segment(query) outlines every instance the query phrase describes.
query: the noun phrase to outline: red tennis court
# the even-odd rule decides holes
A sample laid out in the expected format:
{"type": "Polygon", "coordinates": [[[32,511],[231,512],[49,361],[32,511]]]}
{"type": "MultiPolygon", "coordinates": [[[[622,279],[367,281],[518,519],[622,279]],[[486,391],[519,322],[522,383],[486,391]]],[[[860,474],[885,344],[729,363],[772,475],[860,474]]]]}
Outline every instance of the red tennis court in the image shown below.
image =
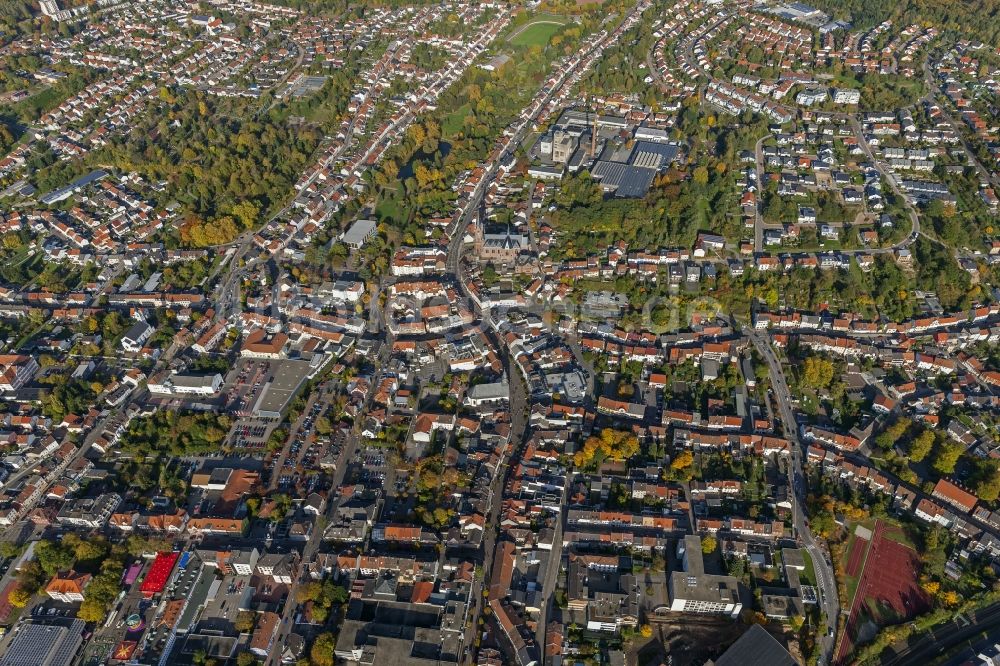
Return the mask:
{"type": "MultiPolygon", "coordinates": [[[[929,610],[931,606],[930,598],[919,585],[920,558],[912,548],[885,537],[886,527],[882,522],[876,522],[872,542],[862,571],[836,661],[840,664],[846,664],[864,617],[878,617],[889,612],[901,621],[912,618],[929,610]]],[[[852,549],[850,562],[854,559],[854,547],[852,549]]],[[[860,539],[855,539],[856,546],[860,539]]]]}

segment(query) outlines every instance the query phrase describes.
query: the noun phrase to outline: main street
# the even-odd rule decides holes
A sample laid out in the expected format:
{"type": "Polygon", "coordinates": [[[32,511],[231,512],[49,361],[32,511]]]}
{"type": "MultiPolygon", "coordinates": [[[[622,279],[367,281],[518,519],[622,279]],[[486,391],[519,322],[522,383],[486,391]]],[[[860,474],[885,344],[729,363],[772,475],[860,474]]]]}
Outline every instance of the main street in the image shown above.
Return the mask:
{"type": "MultiPolygon", "coordinates": [[[[489,313],[483,313],[467,286],[462,273],[462,259],[465,246],[466,228],[480,211],[484,197],[497,173],[501,161],[516,150],[529,134],[539,112],[560,93],[566,94],[563,87],[578,79],[593,60],[576,69],[587,58],[599,53],[617,39],[630,23],[635,21],[650,5],[641,1],[621,22],[613,33],[594,44],[588,41],[573,57],[574,63],[566,67],[554,86],[540,91],[521,115],[515,130],[494,153],[496,157],[484,163],[484,175],[448,230],[449,236],[446,271],[458,285],[463,296],[471,302],[479,317],[480,331],[500,353],[510,388],[511,432],[506,454],[491,484],[491,503],[483,541],[483,566],[480,587],[486,589],[491,573],[499,530],[499,514],[511,457],[517,455],[526,440],[530,404],[526,380],[520,367],[491,327],[489,313]]],[[[561,516],[548,568],[543,577],[543,592],[546,596],[538,622],[535,640],[540,649],[544,648],[545,629],[552,602],[561,556],[561,516]]],[[[485,602],[484,596],[477,587],[473,589],[474,603],[469,619],[473,632],[477,631],[485,602]]]]}
{"type": "Polygon", "coordinates": [[[798,435],[798,427],[793,410],[791,393],[788,387],[780,360],[774,350],[766,332],[751,331],[750,338],[757,352],[768,365],[772,396],[777,404],[785,436],[792,444],[789,469],[789,480],[794,492],[792,506],[795,535],[810,555],[821,592],[821,605],[826,621],[826,630],[819,639],[822,649],[823,658],[822,663],[832,663],[833,651],[836,644],[835,637],[840,610],[834,573],[825,544],[814,539],[809,529],[802,506],[805,500],[805,478],[802,467],[804,450],[798,435]]]}
{"type": "MultiPolygon", "coordinates": [[[[281,657],[288,634],[293,631],[295,612],[298,607],[296,598],[300,585],[312,581],[304,566],[300,566],[287,593],[281,616],[281,622],[271,650],[263,666],[276,666],[281,663],[281,657]]],[[[317,519],[311,534],[302,551],[301,563],[305,564],[311,561],[321,545],[325,528],[338,505],[332,492],[322,519],[317,519]]],[[[331,487],[334,491],[343,485],[347,469],[358,448],[359,436],[353,431],[348,436],[344,447],[340,454],[331,481],[331,487]]],[[[280,474],[279,470],[274,474],[280,474]]]]}
{"type": "MultiPolygon", "coordinates": [[[[225,319],[237,310],[239,283],[253,264],[261,259],[256,257],[241,265],[243,259],[252,246],[253,235],[245,234],[237,240],[229,260],[229,267],[216,292],[215,298],[220,307],[216,315],[225,319]]],[[[496,175],[500,161],[494,160],[489,163],[487,176],[467,203],[452,231],[447,266],[467,298],[470,294],[462,279],[460,266],[465,226],[478,208],[487,189],[485,185],[496,175]]],[[[513,375],[515,363],[504,353],[503,361],[511,386],[511,434],[508,454],[522,446],[527,429],[528,397],[520,375],[515,379],[513,375]]],[[[496,540],[500,506],[507,469],[508,456],[504,458],[493,479],[491,486],[491,503],[483,545],[484,559],[483,575],[479,583],[480,587],[488,578],[496,540]]],[[[507,139],[501,155],[514,150],[526,137],[535,115],[551,98],[573,71],[573,67],[568,67],[556,86],[540,100],[536,98],[532,113],[523,121],[517,131],[507,139]]],[[[301,571],[289,591],[275,647],[282,645],[292,624],[296,592],[307,576],[301,571]]],[[[357,437],[352,435],[333,480],[334,489],[343,483],[346,467],[357,446],[357,437]]],[[[302,562],[309,562],[322,541],[322,529],[318,526],[303,549],[302,562]]],[[[477,628],[483,605],[482,593],[477,593],[469,620],[473,635],[477,628]]],[[[323,162],[329,166],[343,155],[350,143],[346,140],[338,151],[323,162]]],[[[484,328],[483,332],[499,351],[505,348],[492,330],[484,328]]],[[[407,113],[391,126],[390,131],[413,121],[414,115],[407,113]]],[[[272,666],[278,663],[280,656],[276,647],[266,661],[266,666],[272,666]]],[[[306,187],[314,181],[318,172],[314,172],[306,182],[306,187]]],[[[379,142],[374,142],[363,158],[368,156],[379,142]]],[[[346,136],[353,135],[353,118],[346,136]]],[[[283,208],[272,220],[288,211],[283,208]]],[[[376,314],[376,308],[371,308],[369,314],[376,314]]],[[[332,502],[328,514],[336,504],[332,502]]]]}

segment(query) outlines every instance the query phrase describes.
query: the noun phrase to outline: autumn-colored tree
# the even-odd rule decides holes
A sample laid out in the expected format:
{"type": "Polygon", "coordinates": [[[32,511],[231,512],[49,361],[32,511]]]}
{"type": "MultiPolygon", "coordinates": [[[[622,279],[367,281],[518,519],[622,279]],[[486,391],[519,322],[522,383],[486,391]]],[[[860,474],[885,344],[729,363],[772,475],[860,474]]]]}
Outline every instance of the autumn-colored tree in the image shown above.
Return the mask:
{"type": "Polygon", "coordinates": [[[426,135],[423,124],[418,123],[413,123],[407,128],[406,135],[408,139],[418,146],[424,142],[426,135]]]}
{"type": "Polygon", "coordinates": [[[258,659],[257,659],[253,653],[249,652],[242,652],[238,654],[236,662],[237,666],[253,666],[259,663],[258,659]]]}
{"type": "Polygon", "coordinates": [[[335,663],[334,654],[335,641],[332,633],[327,632],[318,635],[311,646],[309,656],[313,666],[331,666],[335,663]]]}
{"type": "Polygon", "coordinates": [[[107,615],[107,608],[102,604],[90,599],[85,598],[77,612],[77,617],[87,623],[96,623],[105,619],[107,615]]]}
{"type": "Polygon", "coordinates": [[[946,475],[954,472],[956,463],[966,448],[961,443],[948,441],[939,445],[932,466],[939,474],[946,475]]]}
{"type": "Polygon", "coordinates": [[[20,237],[15,233],[11,232],[4,235],[2,241],[3,247],[6,249],[12,250],[20,248],[23,244],[20,237]]]}
{"type": "Polygon", "coordinates": [[[768,621],[764,613],[745,608],[741,613],[741,618],[745,624],[755,624],[766,625],[768,621]]]}
{"type": "Polygon", "coordinates": [[[248,633],[252,632],[255,625],[256,615],[253,611],[240,611],[234,623],[233,628],[240,633],[248,633]]]}
{"type": "Polygon", "coordinates": [[[256,226],[260,210],[259,206],[251,201],[243,201],[234,205],[231,210],[232,215],[238,220],[243,229],[250,229],[256,226]]]}
{"type": "Polygon", "coordinates": [[[924,460],[931,451],[935,442],[935,435],[932,430],[926,429],[912,441],[910,448],[910,459],[914,462],[920,462],[924,460]]]}
{"type": "Polygon", "coordinates": [[[685,450],[677,454],[671,462],[671,468],[677,470],[687,469],[693,465],[693,455],[691,451],[685,450]]]}
{"type": "Polygon", "coordinates": [[[713,553],[716,549],[718,544],[716,538],[709,536],[702,539],[701,544],[702,553],[707,555],[713,553]]]}
{"type": "Polygon", "coordinates": [[[834,376],[834,366],[832,361],[818,357],[811,356],[806,358],[803,367],[803,382],[808,386],[817,389],[828,388],[832,381],[834,376]]]}
{"type": "Polygon", "coordinates": [[[599,464],[605,460],[624,461],[636,455],[640,449],[637,437],[632,433],[610,429],[603,429],[598,436],[591,436],[585,441],[584,446],[574,455],[574,464],[578,467],[584,467],[599,464]]]}
{"type": "Polygon", "coordinates": [[[320,598],[322,594],[322,584],[319,582],[313,581],[299,587],[296,592],[296,599],[297,603],[302,604],[310,601],[314,601],[320,598]]]}
{"type": "Polygon", "coordinates": [[[860,521],[869,517],[869,515],[863,508],[855,506],[851,504],[843,503],[838,503],[838,510],[846,517],[851,520],[860,521]]]}
{"type": "Polygon", "coordinates": [[[961,599],[956,591],[947,591],[939,595],[939,599],[942,604],[948,607],[953,607],[958,605],[961,599]]]}
{"type": "Polygon", "coordinates": [[[20,587],[17,587],[9,593],[8,600],[11,605],[16,608],[24,608],[30,601],[33,595],[28,591],[20,587]]]}

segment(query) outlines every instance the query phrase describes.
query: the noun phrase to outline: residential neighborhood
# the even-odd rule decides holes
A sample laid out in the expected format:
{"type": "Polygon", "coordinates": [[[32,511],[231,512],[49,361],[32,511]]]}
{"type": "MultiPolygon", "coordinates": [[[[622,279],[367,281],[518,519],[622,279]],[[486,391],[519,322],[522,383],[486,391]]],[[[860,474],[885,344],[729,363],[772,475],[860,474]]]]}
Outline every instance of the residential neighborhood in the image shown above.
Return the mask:
{"type": "Polygon", "coordinates": [[[848,2],[788,3],[736,0],[392,3],[319,0],[46,0],[0,13],[0,665],[465,665],[996,664],[1000,637],[1000,26],[925,2],[861,9],[848,2]]]}

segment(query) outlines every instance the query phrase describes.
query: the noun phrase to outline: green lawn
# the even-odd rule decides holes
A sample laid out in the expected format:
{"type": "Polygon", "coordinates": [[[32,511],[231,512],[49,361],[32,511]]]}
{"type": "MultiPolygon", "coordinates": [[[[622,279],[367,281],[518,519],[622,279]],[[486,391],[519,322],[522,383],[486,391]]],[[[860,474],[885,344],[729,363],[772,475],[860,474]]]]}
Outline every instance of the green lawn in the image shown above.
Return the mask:
{"type": "Polygon", "coordinates": [[[403,202],[397,198],[398,192],[390,190],[386,192],[384,197],[378,203],[375,210],[377,219],[389,219],[398,223],[404,223],[409,219],[410,212],[403,202]]]}
{"type": "Polygon", "coordinates": [[[539,19],[521,28],[510,38],[509,42],[515,46],[525,47],[538,46],[546,46],[553,35],[554,35],[566,24],[560,22],[556,19],[545,18],[539,19]]]}
{"type": "Polygon", "coordinates": [[[443,136],[453,136],[462,130],[465,118],[472,114],[472,108],[470,104],[466,103],[445,117],[441,127],[443,136]]]}
{"type": "Polygon", "coordinates": [[[827,239],[820,243],[801,243],[795,246],[795,249],[800,252],[824,252],[845,249],[839,241],[827,239]]]}
{"type": "Polygon", "coordinates": [[[919,549],[907,531],[905,526],[891,520],[883,519],[882,522],[886,523],[887,527],[883,533],[884,538],[910,548],[919,553],[919,549]]]}
{"type": "Polygon", "coordinates": [[[12,108],[25,123],[33,122],[45,112],[57,106],[63,101],[74,94],[75,89],[62,85],[49,85],[44,88],[33,93],[28,97],[15,104],[12,108]]]}
{"type": "MultiPolygon", "coordinates": [[[[847,598],[844,602],[849,606],[853,603],[854,597],[857,589],[867,556],[867,549],[871,543],[866,541],[865,552],[861,560],[861,566],[858,571],[858,576],[852,576],[847,573],[847,566],[850,560],[850,555],[853,545],[857,538],[854,532],[855,523],[849,523],[850,533],[845,546],[842,563],[842,569],[844,575],[847,598]]],[[[872,520],[861,523],[870,529],[873,524],[872,520]]]]}
{"type": "Polygon", "coordinates": [[[799,573],[800,582],[805,585],[817,586],[817,581],[814,566],[811,556],[807,550],[802,549],[803,556],[805,565],[805,569],[799,573]]]}
{"type": "Polygon", "coordinates": [[[904,616],[899,615],[890,604],[880,603],[875,597],[866,597],[864,601],[865,605],[865,610],[864,615],[869,617],[874,623],[880,627],[892,624],[897,624],[905,620],[904,616]]]}

